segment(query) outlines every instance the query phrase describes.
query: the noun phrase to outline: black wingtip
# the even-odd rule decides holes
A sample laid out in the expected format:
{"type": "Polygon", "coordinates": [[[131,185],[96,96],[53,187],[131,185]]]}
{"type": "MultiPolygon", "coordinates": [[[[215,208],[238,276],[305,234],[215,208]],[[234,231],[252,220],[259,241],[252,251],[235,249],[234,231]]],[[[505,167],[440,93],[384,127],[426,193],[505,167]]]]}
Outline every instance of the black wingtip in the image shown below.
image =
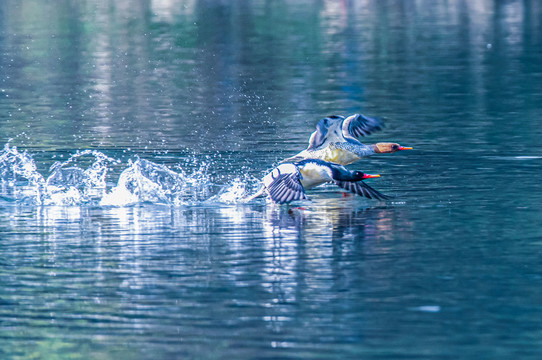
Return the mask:
{"type": "Polygon", "coordinates": [[[387,200],[391,199],[391,196],[384,194],[377,190],[373,188],[367,184],[363,182],[361,182],[366,189],[372,194],[375,199],[382,200],[387,200]]]}
{"type": "Polygon", "coordinates": [[[369,199],[382,200],[388,200],[392,198],[392,196],[386,195],[375,189],[371,187],[362,181],[355,182],[341,181],[335,181],[336,185],[342,188],[360,196],[365,197],[369,199]]]}

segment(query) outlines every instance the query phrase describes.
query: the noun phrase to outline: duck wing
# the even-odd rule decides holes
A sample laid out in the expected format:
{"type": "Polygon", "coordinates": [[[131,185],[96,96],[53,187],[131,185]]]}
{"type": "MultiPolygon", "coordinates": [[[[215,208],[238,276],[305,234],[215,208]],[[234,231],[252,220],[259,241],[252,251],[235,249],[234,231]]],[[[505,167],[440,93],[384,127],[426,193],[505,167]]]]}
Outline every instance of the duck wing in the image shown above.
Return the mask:
{"type": "Polygon", "coordinates": [[[390,199],[391,197],[380,192],[374,189],[362,181],[353,182],[347,181],[333,181],[336,185],[352,193],[365,197],[369,199],[384,200],[390,199]]]}
{"type": "Polygon", "coordinates": [[[294,164],[290,164],[281,164],[263,178],[264,185],[267,189],[270,197],[274,202],[279,204],[288,203],[295,200],[307,199],[304,188],[301,183],[301,175],[298,168],[294,164]]]}
{"type": "Polygon", "coordinates": [[[320,120],[316,127],[316,131],[312,133],[309,139],[309,146],[307,150],[314,150],[325,145],[325,143],[333,142],[337,142],[341,143],[347,140],[344,138],[355,139],[362,136],[368,136],[374,132],[382,130],[384,126],[384,122],[379,118],[374,118],[359,114],[355,114],[345,118],[343,116],[333,115],[329,116],[320,120]]]}
{"type": "Polygon", "coordinates": [[[384,125],[383,121],[379,118],[374,118],[370,117],[360,114],[355,114],[346,118],[342,123],[342,132],[345,137],[351,137],[355,138],[372,134],[373,132],[382,130],[384,125]]]}
{"type": "Polygon", "coordinates": [[[316,127],[316,131],[312,133],[309,139],[309,145],[307,150],[314,150],[322,146],[326,142],[332,141],[335,142],[344,142],[344,139],[342,139],[341,128],[342,123],[345,118],[341,116],[336,115],[332,115],[322,119],[318,122],[316,127]]]}

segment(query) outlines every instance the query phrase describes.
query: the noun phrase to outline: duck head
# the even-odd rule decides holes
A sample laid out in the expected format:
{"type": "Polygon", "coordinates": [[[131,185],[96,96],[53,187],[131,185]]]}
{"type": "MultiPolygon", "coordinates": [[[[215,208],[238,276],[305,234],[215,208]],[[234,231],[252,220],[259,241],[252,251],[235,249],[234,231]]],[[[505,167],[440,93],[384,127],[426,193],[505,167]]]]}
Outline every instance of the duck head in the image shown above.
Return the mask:
{"type": "Polygon", "coordinates": [[[381,176],[378,174],[367,174],[360,171],[354,171],[353,174],[354,179],[357,181],[358,181],[370,178],[377,178],[381,176]]]}
{"type": "Polygon", "coordinates": [[[398,151],[407,150],[411,150],[414,148],[410,147],[406,147],[399,145],[401,144],[393,143],[378,143],[374,145],[374,149],[375,153],[393,153],[398,151]]]}

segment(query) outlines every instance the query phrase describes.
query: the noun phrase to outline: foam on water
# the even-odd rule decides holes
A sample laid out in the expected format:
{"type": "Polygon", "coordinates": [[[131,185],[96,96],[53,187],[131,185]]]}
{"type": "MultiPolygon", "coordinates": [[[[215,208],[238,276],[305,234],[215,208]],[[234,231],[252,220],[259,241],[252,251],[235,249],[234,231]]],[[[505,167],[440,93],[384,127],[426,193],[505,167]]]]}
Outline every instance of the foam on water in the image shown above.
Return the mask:
{"type": "Polygon", "coordinates": [[[137,157],[128,161],[125,165],[119,160],[110,157],[97,150],[78,151],[63,162],[56,162],[50,167],[48,176],[44,176],[38,172],[36,164],[32,156],[25,151],[21,153],[16,147],[11,147],[8,142],[0,154],[0,201],[39,205],[59,205],[72,206],[83,205],[108,206],[125,206],[144,203],[160,204],[178,206],[211,203],[239,203],[258,186],[259,180],[246,174],[222,184],[212,182],[209,169],[213,167],[209,159],[202,161],[189,174],[180,167],[175,171],[164,165],[137,157]],[[116,183],[107,181],[114,167],[122,169],[116,183]]]}

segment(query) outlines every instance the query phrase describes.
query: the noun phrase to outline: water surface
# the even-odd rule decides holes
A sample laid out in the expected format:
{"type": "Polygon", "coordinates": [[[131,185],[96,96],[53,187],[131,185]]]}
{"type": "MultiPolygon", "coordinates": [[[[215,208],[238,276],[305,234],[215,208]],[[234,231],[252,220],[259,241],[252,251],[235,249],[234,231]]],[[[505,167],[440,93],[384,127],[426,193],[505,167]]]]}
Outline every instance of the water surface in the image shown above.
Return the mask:
{"type": "Polygon", "coordinates": [[[536,1],[342,1],[263,1],[226,3],[210,1],[41,2],[8,0],[0,3],[0,239],[0,358],[169,359],[373,358],[377,359],[538,358],[542,347],[542,267],[540,263],[542,236],[541,148],[542,8],[536,1]],[[383,175],[369,184],[394,198],[386,203],[348,196],[330,186],[312,191],[302,208],[273,206],[264,199],[245,204],[240,199],[258,189],[258,181],[275,163],[303,149],[318,119],[330,114],[358,113],[382,117],[388,126],[366,142],[397,141],[416,150],[362,160],[350,168],[383,175]]]}

